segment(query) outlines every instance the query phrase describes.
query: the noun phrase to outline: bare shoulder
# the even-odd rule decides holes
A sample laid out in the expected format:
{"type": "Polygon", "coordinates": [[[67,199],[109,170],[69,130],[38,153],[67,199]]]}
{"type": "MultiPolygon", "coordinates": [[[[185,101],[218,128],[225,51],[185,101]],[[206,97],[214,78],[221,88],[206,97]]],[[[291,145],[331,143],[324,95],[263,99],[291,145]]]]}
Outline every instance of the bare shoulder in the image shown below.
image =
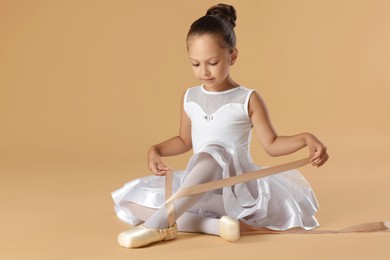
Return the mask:
{"type": "Polygon", "coordinates": [[[261,95],[256,91],[254,91],[251,95],[249,101],[248,107],[248,111],[250,118],[253,114],[254,113],[263,113],[267,111],[266,106],[264,101],[261,95]]]}

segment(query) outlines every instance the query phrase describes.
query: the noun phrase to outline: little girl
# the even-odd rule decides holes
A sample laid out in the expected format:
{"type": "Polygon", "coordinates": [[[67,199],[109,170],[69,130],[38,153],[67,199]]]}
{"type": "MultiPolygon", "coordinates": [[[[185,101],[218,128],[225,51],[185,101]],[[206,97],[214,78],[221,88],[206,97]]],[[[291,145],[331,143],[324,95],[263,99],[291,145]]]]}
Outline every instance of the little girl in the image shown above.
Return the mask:
{"type": "Polygon", "coordinates": [[[303,133],[292,136],[278,136],[273,127],[264,102],[258,93],[235,82],[230,75],[230,67],[236,62],[238,53],[235,44],[236,40],[234,30],[236,18],[236,11],[231,5],[219,4],[208,9],[207,13],[192,24],[187,35],[187,49],[194,74],[203,84],[186,90],[183,96],[181,108],[181,119],[179,135],[150,148],[148,154],[148,167],[156,176],[149,176],[131,181],[122,188],[112,193],[115,204],[116,213],[121,220],[132,225],[131,229],[120,234],[118,240],[120,245],[126,247],[140,247],[164,240],[175,239],[178,231],[207,233],[220,236],[229,241],[236,241],[240,236],[240,224],[249,227],[283,230],[294,228],[313,229],[319,225],[314,215],[318,208],[317,201],[311,188],[304,178],[297,170],[293,170],[208,192],[180,198],[174,201],[175,217],[176,223],[169,227],[167,210],[164,204],[164,175],[172,169],[164,164],[160,157],[178,155],[193,149],[194,153],[186,170],[173,173],[173,191],[194,185],[255,171],[261,168],[252,162],[249,149],[252,128],[266,152],[273,157],[294,153],[307,145],[310,152],[310,164],[319,167],[328,160],[327,148],[311,133],[303,133]]]}

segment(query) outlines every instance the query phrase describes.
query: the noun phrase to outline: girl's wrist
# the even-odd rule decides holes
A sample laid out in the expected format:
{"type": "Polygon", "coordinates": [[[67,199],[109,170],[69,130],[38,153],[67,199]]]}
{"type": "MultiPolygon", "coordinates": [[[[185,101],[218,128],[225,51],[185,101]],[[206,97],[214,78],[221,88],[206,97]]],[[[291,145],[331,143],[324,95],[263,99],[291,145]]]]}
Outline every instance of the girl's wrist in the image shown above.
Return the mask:
{"type": "Polygon", "coordinates": [[[149,155],[154,154],[160,155],[159,154],[156,147],[154,145],[150,147],[148,153],[149,155]]]}
{"type": "Polygon", "coordinates": [[[305,144],[308,145],[311,141],[313,137],[313,135],[307,132],[306,132],[302,134],[304,138],[305,144]]]}

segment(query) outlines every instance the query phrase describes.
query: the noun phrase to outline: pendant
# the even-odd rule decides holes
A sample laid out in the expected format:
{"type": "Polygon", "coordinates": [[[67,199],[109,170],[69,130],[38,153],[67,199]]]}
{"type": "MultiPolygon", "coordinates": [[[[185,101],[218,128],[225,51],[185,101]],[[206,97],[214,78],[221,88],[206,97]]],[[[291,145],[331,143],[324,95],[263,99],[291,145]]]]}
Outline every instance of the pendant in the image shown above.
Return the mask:
{"type": "Polygon", "coordinates": [[[213,120],[213,116],[204,115],[206,116],[202,117],[207,121],[213,120]]]}

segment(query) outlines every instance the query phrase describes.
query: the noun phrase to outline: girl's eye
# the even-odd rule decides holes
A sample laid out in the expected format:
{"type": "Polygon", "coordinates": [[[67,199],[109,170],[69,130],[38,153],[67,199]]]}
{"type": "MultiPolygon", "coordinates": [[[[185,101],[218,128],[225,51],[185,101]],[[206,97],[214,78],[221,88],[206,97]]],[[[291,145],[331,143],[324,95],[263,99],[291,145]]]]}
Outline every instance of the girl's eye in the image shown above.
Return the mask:
{"type": "Polygon", "coordinates": [[[198,64],[192,64],[193,67],[198,67],[200,65],[198,64]]]}
{"type": "Polygon", "coordinates": [[[215,63],[208,63],[212,66],[214,66],[218,64],[218,62],[213,62],[215,63]]]}

